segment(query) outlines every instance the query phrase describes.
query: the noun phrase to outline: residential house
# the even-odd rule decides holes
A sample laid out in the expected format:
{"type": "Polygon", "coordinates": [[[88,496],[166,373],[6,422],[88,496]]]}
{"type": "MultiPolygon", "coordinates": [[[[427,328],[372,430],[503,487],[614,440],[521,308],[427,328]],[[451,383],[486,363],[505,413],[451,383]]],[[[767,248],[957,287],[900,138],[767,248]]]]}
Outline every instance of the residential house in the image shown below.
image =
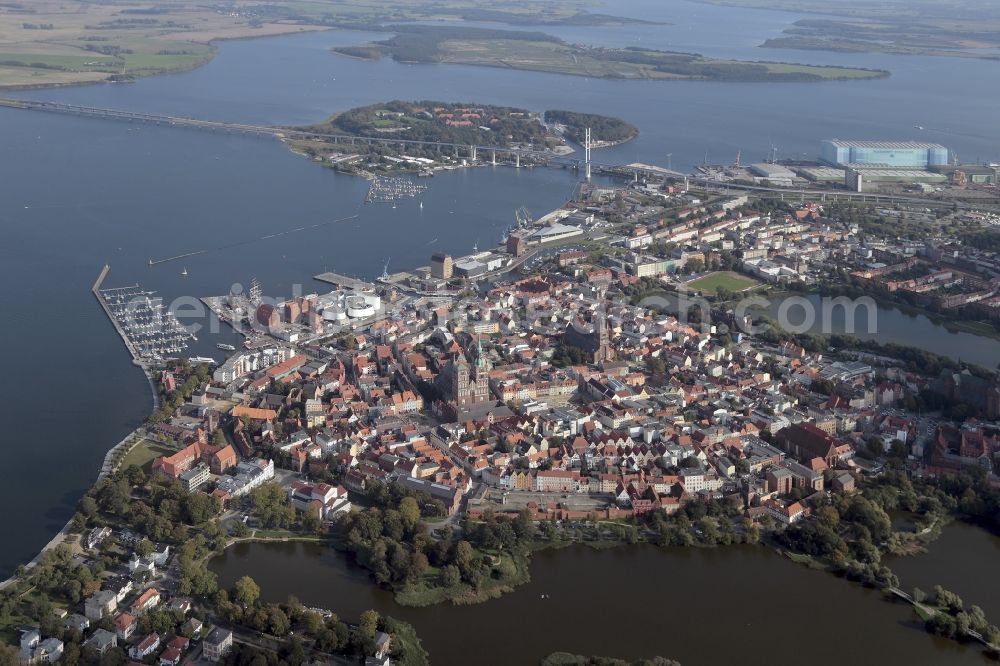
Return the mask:
{"type": "Polygon", "coordinates": [[[189,639],[182,636],[177,636],[170,640],[166,645],[164,650],[159,657],[159,662],[160,666],[177,666],[180,662],[182,656],[187,649],[189,644],[189,639]]]}
{"type": "Polygon", "coordinates": [[[79,614],[70,614],[63,620],[63,628],[68,631],[74,631],[82,635],[90,626],[90,620],[84,616],[79,614]]]}
{"type": "Polygon", "coordinates": [[[160,645],[160,636],[155,632],[146,636],[141,640],[130,648],[129,652],[129,656],[136,661],[140,661],[156,652],[160,645]]]}
{"type": "Polygon", "coordinates": [[[113,624],[116,634],[120,640],[127,641],[134,633],[138,625],[135,616],[127,612],[123,612],[114,617],[113,624]]]}
{"type": "Polygon", "coordinates": [[[93,595],[85,601],[85,615],[88,619],[96,621],[113,614],[117,608],[118,604],[117,596],[113,591],[107,590],[101,590],[93,595]]]}
{"type": "Polygon", "coordinates": [[[91,647],[100,655],[104,655],[109,650],[118,645],[118,636],[114,633],[99,627],[93,634],[83,645],[91,647]]]}
{"type": "Polygon", "coordinates": [[[377,631],[375,635],[374,644],[375,642],[375,657],[381,659],[387,656],[391,653],[392,643],[392,639],[390,635],[385,632],[377,631]]]}
{"type": "Polygon", "coordinates": [[[143,592],[130,604],[129,608],[131,613],[136,616],[140,616],[149,610],[156,607],[160,602],[160,594],[156,588],[150,587],[143,592]]]}
{"type": "Polygon", "coordinates": [[[227,654],[233,643],[233,632],[216,626],[203,641],[203,653],[205,658],[210,661],[215,662],[219,661],[227,654]]]}

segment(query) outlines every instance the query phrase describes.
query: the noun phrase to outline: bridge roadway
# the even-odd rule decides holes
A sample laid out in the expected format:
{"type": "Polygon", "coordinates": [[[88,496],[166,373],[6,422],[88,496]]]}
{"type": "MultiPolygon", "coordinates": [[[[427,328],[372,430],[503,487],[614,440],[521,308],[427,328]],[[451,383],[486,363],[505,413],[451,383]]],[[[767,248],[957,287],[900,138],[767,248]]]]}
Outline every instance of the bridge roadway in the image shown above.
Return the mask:
{"type": "Polygon", "coordinates": [[[583,162],[578,159],[559,156],[547,151],[486,145],[476,145],[391,138],[368,137],[298,130],[297,129],[230,122],[205,120],[179,116],[171,116],[43,101],[0,98],[0,107],[58,113],[94,118],[166,125],[216,131],[297,139],[315,139],[354,144],[429,147],[452,150],[458,156],[460,152],[475,160],[481,150],[492,157],[507,155],[519,161],[522,156],[547,162],[558,162],[572,166],[579,166],[583,162]]]}

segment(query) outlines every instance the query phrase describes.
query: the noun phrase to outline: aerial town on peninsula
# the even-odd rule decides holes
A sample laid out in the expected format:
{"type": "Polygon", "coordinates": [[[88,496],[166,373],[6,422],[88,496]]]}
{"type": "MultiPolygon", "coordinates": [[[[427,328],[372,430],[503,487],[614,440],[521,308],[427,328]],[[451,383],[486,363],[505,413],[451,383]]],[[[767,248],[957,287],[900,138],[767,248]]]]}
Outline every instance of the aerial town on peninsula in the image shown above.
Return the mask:
{"type": "Polygon", "coordinates": [[[20,638],[20,663],[118,663],[109,654],[172,666],[194,659],[221,660],[234,648],[334,663],[422,663],[424,653],[409,626],[373,612],[350,625],[323,608],[261,602],[259,585],[248,576],[221,590],[208,556],[241,539],[317,539],[347,553],[402,604],[477,603],[525,583],[531,551],[564,542],[709,546],[737,543],[769,545],[810,566],[826,568],[912,603],[932,632],[995,647],[1000,634],[977,606],[967,612],[947,589],[903,591],[882,556],[918,551],[951,516],[995,523],[1000,497],[994,472],[1000,445],[1000,380],[996,370],[868,337],[817,335],[776,304],[789,303],[820,320],[839,310],[864,334],[859,312],[875,318],[876,302],[916,308],[953,322],[1000,321],[1000,256],[978,239],[998,221],[994,214],[946,204],[796,201],[687,185],[683,179],[650,177],[620,186],[583,185],[577,198],[537,220],[522,210],[500,244],[460,258],[434,252],[429,266],[363,281],[327,272],[316,277],[334,290],[267,299],[260,284],[202,301],[246,340],[222,362],[155,355],[134,341],[159,309],[146,295],[94,288],[125,342],[157,387],[157,407],[146,423],[110,454],[99,481],[81,502],[73,521],[39,558],[5,585],[7,613],[39,623],[20,638]],[[915,528],[899,530],[887,515],[898,508],[912,512],[915,528]],[[129,296],[140,300],[139,317],[122,304],[129,296]],[[832,308],[806,297],[836,294],[832,308]]]}
{"type": "Polygon", "coordinates": [[[921,0],[7,0],[0,2],[0,345],[7,351],[0,399],[11,408],[0,437],[6,464],[0,495],[0,666],[714,666],[721,664],[972,666],[1000,662],[1000,317],[1000,86],[1000,0],[921,0]]]}

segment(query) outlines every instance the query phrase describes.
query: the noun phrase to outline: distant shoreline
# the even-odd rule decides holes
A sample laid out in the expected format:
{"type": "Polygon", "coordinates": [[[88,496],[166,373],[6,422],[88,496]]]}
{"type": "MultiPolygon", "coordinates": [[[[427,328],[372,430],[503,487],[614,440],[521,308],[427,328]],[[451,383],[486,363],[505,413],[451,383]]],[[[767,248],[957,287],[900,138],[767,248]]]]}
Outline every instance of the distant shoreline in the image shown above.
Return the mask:
{"type": "Polygon", "coordinates": [[[782,62],[717,59],[694,53],[633,47],[619,48],[588,46],[570,43],[544,32],[411,24],[383,25],[344,26],[357,30],[393,35],[387,39],[365,43],[331,47],[330,51],[338,55],[374,61],[387,57],[406,64],[446,64],[489,67],[604,79],[638,80],[744,82],[821,82],[843,80],[867,80],[888,77],[892,73],[884,69],[782,62]]]}

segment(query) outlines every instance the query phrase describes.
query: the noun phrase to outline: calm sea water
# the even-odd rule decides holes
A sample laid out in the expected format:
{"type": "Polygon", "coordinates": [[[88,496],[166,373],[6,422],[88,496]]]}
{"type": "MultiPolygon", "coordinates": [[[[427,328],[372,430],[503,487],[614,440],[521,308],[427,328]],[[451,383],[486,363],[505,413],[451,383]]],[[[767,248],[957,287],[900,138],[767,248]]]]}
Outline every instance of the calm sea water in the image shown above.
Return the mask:
{"type": "MultiPolygon", "coordinates": [[[[4,315],[0,343],[7,360],[0,398],[11,410],[0,443],[8,461],[0,501],[11,508],[0,523],[8,537],[0,541],[0,577],[31,557],[72,514],[77,497],[92,482],[105,451],[139,421],[150,406],[145,384],[88,291],[103,263],[113,265],[108,285],[140,283],[170,298],[224,293],[256,276],[270,295],[288,294],[296,283],[316,290],[309,277],[326,269],[366,276],[425,263],[432,251],[462,252],[496,242],[520,205],[539,215],[561,204],[576,187],[575,175],[553,170],[479,169],[435,177],[422,199],[391,208],[362,206],[365,182],[320,169],[269,140],[3,110],[0,115],[0,300],[4,315]],[[355,215],[348,221],[265,240],[261,236],[355,215]],[[205,254],[149,268],[147,261],[203,249],[205,254]]],[[[364,62],[330,55],[329,47],[378,37],[363,33],[331,32],[222,44],[218,58],[200,70],[125,84],[22,92],[24,97],[205,118],[275,124],[314,122],[337,110],[390,98],[467,100],[543,109],[566,108],[621,116],[640,127],[641,139],[597,154],[599,162],[665,162],[669,152],[675,169],[708,160],[728,163],[742,149],[744,162],[762,158],[773,143],[781,156],[814,155],[822,138],[932,139],[951,146],[964,158],[999,159],[1000,139],[993,126],[998,94],[993,63],[944,59],[770,51],[754,47],[798,18],[795,14],[724,9],[690,3],[631,0],[613,5],[616,12],[664,19],[673,25],[552,29],[566,39],[609,45],[640,44],[731,57],[861,65],[891,69],[893,77],[877,81],[787,84],[678,83],[600,80],[497,69],[364,62]]],[[[190,353],[212,355],[220,338],[204,334],[190,353]]]]}

